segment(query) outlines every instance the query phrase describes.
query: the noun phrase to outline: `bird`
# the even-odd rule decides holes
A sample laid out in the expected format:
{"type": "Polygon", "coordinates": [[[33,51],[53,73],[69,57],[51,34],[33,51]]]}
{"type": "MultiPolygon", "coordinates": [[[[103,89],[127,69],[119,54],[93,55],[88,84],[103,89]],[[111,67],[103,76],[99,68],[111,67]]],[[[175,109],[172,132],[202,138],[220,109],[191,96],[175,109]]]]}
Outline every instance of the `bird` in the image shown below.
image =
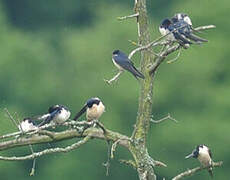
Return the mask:
{"type": "Polygon", "coordinates": [[[185,37],[181,32],[179,32],[181,24],[177,23],[178,22],[173,23],[169,18],[165,18],[167,19],[164,19],[161,23],[159,27],[159,30],[162,36],[166,36],[167,34],[167,39],[170,41],[176,41],[181,45],[186,48],[189,47],[190,43],[191,44],[193,43],[185,37]]]}
{"type": "Polygon", "coordinates": [[[208,42],[208,40],[202,38],[197,36],[194,34],[192,33],[196,31],[192,26],[192,22],[190,18],[187,14],[183,13],[178,13],[174,15],[171,19],[172,23],[173,23],[175,28],[178,28],[179,33],[183,35],[187,38],[197,43],[208,42]]]}
{"type": "Polygon", "coordinates": [[[23,132],[26,132],[38,129],[38,127],[36,123],[35,124],[35,120],[34,122],[31,118],[24,118],[23,121],[22,120],[18,126],[18,129],[23,132]]]}
{"type": "Polygon", "coordinates": [[[50,107],[49,106],[48,113],[38,117],[39,120],[43,120],[38,126],[40,127],[46,124],[51,123],[55,125],[56,124],[61,124],[68,120],[71,114],[71,113],[67,107],[63,105],[57,104],[59,105],[54,105],[50,107]]]}
{"type": "Polygon", "coordinates": [[[202,166],[204,167],[208,167],[208,171],[211,177],[213,177],[212,166],[212,155],[211,151],[206,145],[202,144],[203,145],[197,145],[195,149],[193,150],[191,154],[187,155],[185,158],[187,159],[192,157],[198,159],[202,166]]]}
{"type": "Polygon", "coordinates": [[[138,78],[138,77],[142,79],[145,79],[145,76],[139,71],[137,69],[134,65],[132,61],[129,59],[127,55],[120,50],[114,50],[112,54],[112,60],[114,64],[119,70],[119,71],[123,71],[126,70],[133,74],[133,75],[137,80],[138,78]]]}
{"type": "Polygon", "coordinates": [[[175,22],[181,20],[185,21],[192,29],[192,23],[191,19],[187,14],[183,13],[177,13],[171,18],[172,22],[175,22]]]}
{"type": "Polygon", "coordinates": [[[105,107],[102,102],[98,97],[95,97],[88,99],[84,106],[83,107],[76,115],[73,119],[73,120],[77,120],[82,114],[86,112],[86,118],[88,122],[89,120],[89,122],[94,120],[98,120],[105,111],[105,107]]]}

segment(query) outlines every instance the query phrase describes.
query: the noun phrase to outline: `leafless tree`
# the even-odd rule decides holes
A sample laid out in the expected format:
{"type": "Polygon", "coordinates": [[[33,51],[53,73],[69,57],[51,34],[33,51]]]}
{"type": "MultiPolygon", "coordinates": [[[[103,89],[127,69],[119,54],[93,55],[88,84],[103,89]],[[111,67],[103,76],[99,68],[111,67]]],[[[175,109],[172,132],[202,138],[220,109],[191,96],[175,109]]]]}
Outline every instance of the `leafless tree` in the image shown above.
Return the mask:
{"type": "MultiPolygon", "coordinates": [[[[177,122],[176,120],[169,115],[166,117],[157,121],[151,119],[152,115],[152,111],[154,78],[159,67],[169,54],[182,49],[182,48],[178,43],[170,44],[165,39],[165,35],[153,41],[152,42],[150,36],[146,4],[146,0],[135,0],[134,7],[134,14],[127,16],[117,18],[123,21],[129,19],[133,19],[137,21],[138,43],[132,43],[137,46],[129,55],[130,59],[134,54],[139,52],[141,54],[140,63],[140,70],[145,74],[145,79],[140,81],[140,91],[138,111],[136,119],[135,127],[131,136],[129,137],[123,134],[113,131],[108,128],[103,126],[99,121],[95,123],[99,126],[93,127],[91,122],[82,121],[80,122],[71,120],[61,125],[67,127],[65,131],[57,132],[54,130],[50,131],[46,130],[52,125],[45,125],[36,130],[25,133],[20,131],[18,132],[6,134],[1,136],[2,142],[0,142],[0,151],[6,150],[22,146],[29,146],[31,149],[31,154],[25,155],[20,157],[16,156],[10,157],[0,156],[0,160],[9,161],[17,161],[32,160],[34,161],[31,175],[34,175],[35,160],[41,156],[56,153],[68,152],[76,149],[93,139],[100,139],[113,142],[109,152],[109,158],[113,158],[117,146],[123,146],[130,152],[133,158],[132,160],[123,160],[120,162],[131,166],[136,169],[140,180],[156,180],[156,175],[154,171],[155,166],[168,167],[165,163],[159,161],[149,155],[146,145],[147,137],[149,130],[150,123],[159,123],[167,119],[177,122]],[[63,148],[58,147],[46,149],[40,152],[34,152],[30,145],[60,141],[72,138],[80,138],[79,141],[63,148]],[[159,52],[155,52],[156,45],[162,47],[159,52]],[[82,128],[86,125],[91,126],[91,127],[82,132],[82,128]]],[[[177,180],[187,176],[191,176],[196,172],[206,168],[204,167],[198,167],[186,171],[174,177],[173,180],[177,180]]],[[[117,80],[122,73],[120,72],[109,80],[105,81],[110,84],[117,80]]],[[[196,30],[204,30],[216,27],[211,25],[196,28],[196,30]]],[[[213,163],[213,167],[221,166],[222,162],[213,163]]],[[[109,167],[109,160],[105,165],[108,170],[109,167]]]]}

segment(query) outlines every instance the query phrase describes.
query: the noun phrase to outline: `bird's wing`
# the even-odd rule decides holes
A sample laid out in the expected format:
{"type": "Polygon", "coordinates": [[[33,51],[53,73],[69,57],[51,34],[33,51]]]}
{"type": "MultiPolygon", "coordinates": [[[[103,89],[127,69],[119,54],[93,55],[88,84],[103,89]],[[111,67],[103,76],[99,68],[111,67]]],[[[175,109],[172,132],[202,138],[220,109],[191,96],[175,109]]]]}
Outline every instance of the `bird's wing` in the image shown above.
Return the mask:
{"type": "Polygon", "coordinates": [[[206,39],[202,39],[204,38],[199,37],[192,33],[188,33],[188,35],[186,32],[185,36],[190,39],[196,42],[208,42],[208,40],[206,39]]]}
{"type": "Polygon", "coordinates": [[[145,78],[143,74],[139,71],[137,69],[134,65],[134,64],[127,56],[123,55],[119,56],[115,56],[114,58],[115,62],[119,65],[124,69],[132,73],[135,77],[135,78],[139,77],[143,79],[145,78]]]}
{"type": "Polygon", "coordinates": [[[208,149],[209,156],[212,158],[212,153],[210,149],[208,149]]]}
{"type": "Polygon", "coordinates": [[[192,44],[192,42],[187,39],[186,38],[183,34],[179,34],[181,33],[175,31],[174,33],[173,31],[173,34],[176,40],[177,39],[179,41],[180,41],[184,44],[192,44]]]}
{"type": "Polygon", "coordinates": [[[73,119],[73,120],[77,120],[82,114],[86,112],[87,106],[87,104],[85,104],[83,108],[77,113],[73,119]]]}
{"type": "Polygon", "coordinates": [[[43,126],[45,124],[51,123],[50,122],[60,111],[60,109],[58,109],[54,111],[47,116],[45,120],[42,121],[39,125],[39,127],[43,126]]]}

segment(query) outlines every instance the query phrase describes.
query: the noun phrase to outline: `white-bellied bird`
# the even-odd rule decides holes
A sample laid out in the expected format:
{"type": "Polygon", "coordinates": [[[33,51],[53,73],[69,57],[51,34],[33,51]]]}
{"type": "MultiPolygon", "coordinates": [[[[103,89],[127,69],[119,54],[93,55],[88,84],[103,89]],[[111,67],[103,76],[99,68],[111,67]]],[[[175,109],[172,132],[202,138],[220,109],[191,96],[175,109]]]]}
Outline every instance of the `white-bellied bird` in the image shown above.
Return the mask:
{"type": "Polygon", "coordinates": [[[68,120],[71,114],[71,113],[67,107],[63,105],[57,104],[59,105],[54,105],[50,107],[49,106],[48,113],[43,115],[39,117],[38,118],[38,119],[43,120],[39,125],[39,127],[44,125],[45,124],[51,123],[54,124],[61,124],[68,120]]]}
{"type": "Polygon", "coordinates": [[[102,102],[98,97],[94,97],[89,99],[88,99],[84,106],[83,107],[76,115],[74,118],[74,120],[77,120],[82,114],[86,112],[86,117],[87,121],[89,121],[98,120],[104,112],[105,111],[105,107],[102,102]]]}
{"type": "Polygon", "coordinates": [[[202,166],[204,167],[208,167],[208,171],[211,176],[212,177],[213,177],[212,166],[212,154],[210,149],[205,145],[199,145],[192,151],[193,152],[185,157],[187,159],[192,157],[198,159],[202,166]]]}

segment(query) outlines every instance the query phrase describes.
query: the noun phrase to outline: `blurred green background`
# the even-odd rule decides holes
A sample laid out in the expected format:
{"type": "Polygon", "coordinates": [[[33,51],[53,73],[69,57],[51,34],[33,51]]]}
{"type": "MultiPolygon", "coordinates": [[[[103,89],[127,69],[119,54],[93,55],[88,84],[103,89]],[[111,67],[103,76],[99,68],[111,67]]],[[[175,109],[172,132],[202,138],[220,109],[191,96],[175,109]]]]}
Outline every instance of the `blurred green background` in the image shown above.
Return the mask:
{"type": "MultiPolygon", "coordinates": [[[[101,121],[110,129],[126,134],[131,135],[137,111],[139,90],[139,82],[128,73],[124,73],[118,83],[109,86],[102,80],[111,78],[116,72],[111,60],[111,54],[114,49],[120,49],[127,53],[136,48],[127,41],[130,40],[137,41],[137,30],[135,20],[117,21],[116,17],[132,14],[133,1],[111,0],[89,0],[85,1],[77,0],[64,1],[60,0],[53,1],[41,0],[37,1],[25,0],[16,1],[8,0],[0,0],[0,108],[1,134],[16,131],[16,128],[6,116],[3,109],[7,108],[12,114],[17,113],[20,119],[27,116],[36,115],[46,112],[49,106],[55,104],[64,104],[69,107],[72,112],[72,118],[89,97],[100,96],[106,107],[106,113],[101,117],[101,121]]],[[[229,142],[230,89],[229,42],[228,31],[230,27],[228,18],[230,1],[224,0],[220,2],[212,0],[194,1],[171,1],[163,0],[153,1],[147,0],[152,40],[159,37],[158,25],[163,18],[172,16],[177,12],[184,12],[190,15],[195,27],[200,25],[215,24],[218,28],[206,31],[199,36],[209,39],[209,43],[199,46],[194,45],[187,50],[183,50],[178,61],[171,64],[164,63],[158,71],[155,81],[153,107],[154,119],[162,118],[169,113],[180,122],[176,124],[169,121],[156,125],[152,123],[148,139],[149,153],[156,159],[166,163],[169,168],[155,168],[159,179],[168,179],[185,170],[200,165],[195,159],[185,160],[184,156],[192,151],[197,144],[207,144],[212,150],[215,161],[224,160],[224,166],[214,170],[215,179],[228,180],[230,175],[228,169],[230,164],[229,151],[230,147],[229,142]]],[[[118,159],[127,159],[131,157],[126,150],[120,147],[116,150],[115,157],[111,164],[109,177],[105,175],[105,169],[101,164],[106,161],[107,146],[105,142],[98,140],[94,140],[79,149],[67,154],[58,154],[45,156],[37,160],[36,173],[34,177],[28,177],[33,161],[17,162],[0,162],[0,173],[1,179],[44,179],[67,180],[78,179],[86,180],[99,179],[138,179],[136,171],[124,165],[119,164],[118,159]]],[[[3,155],[22,155],[30,152],[28,146],[0,153],[3,155]]],[[[206,170],[188,179],[204,180],[210,178],[206,170]]],[[[78,140],[75,139],[50,145],[54,147],[67,145],[78,140]]],[[[36,151],[48,148],[47,144],[34,146],[36,151]]],[[[138,67],[139,61],[139,56],[135,55],[132,60],[138,67]]],[[[167,60],[173,59],[178,53],[174,53],[167,60]]]]}

